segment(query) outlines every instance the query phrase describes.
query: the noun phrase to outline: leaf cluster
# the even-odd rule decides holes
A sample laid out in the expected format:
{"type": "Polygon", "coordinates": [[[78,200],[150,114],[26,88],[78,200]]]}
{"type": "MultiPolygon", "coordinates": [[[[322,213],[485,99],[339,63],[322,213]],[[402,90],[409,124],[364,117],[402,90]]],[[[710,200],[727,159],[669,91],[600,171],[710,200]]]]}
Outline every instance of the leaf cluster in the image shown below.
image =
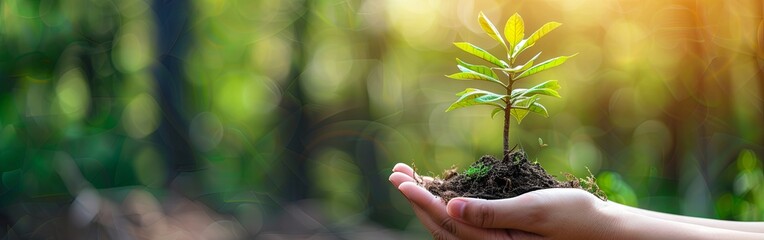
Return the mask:
{"type": "Polygon", "coordinates": [[[504,27],[504,35],[500,34],[494,24],[481,12],[478,19],[482,29],[493,39],[500,43],[506,53],[506,59],[501,59],[479,47],[467,42],[455,42],[454,45],[460,49],[488,63],[488,65],[470,64],[456,57],[458,72],[447,76],[452,79],[463,80],[474,80],[487,81],[502,86],[506,93],[502,94],[475,88],[468,88],[461,92],[457,93],[458,98],[445,112],[464,107],[478,105],[487,105],[495,107],[491,115],[492,117],[501,112],[510,114],[520,123],[530,112],[535,113],[548,117],[548,112],[545,106],[538,102],[539,96],[543,95],[561,98],[557,91],[560,87],[557,80],[549,80],[528,88],[515,88],[515,83],[525,78],[560,65],[575,55],[556,57],[536,64],[540,52],[523,64],[515,64],[518,55],[534,45],[541,38],[562,24],[555,22],[550,22],[545,24],[526,38],[524,22],[520,15],[516,13],[509,18],[504,27]]]}
{"type": "Polygon", "coordinates": [[[478,163],[471,166],[462,173],[468,178],[478,178],[486,176],[488,173],[492,168],[492,166],[481,163],[478,163]]]}

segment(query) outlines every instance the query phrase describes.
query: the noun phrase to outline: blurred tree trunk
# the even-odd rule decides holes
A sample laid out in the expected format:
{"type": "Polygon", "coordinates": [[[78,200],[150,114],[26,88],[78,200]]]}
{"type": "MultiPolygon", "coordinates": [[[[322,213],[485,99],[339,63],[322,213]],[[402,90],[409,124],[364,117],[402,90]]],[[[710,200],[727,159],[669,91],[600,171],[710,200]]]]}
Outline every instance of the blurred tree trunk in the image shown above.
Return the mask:
{"type": "MultiPolygon", "coordinates": [[[[366,52],[365,56],[369,61],[355,61],[369,63],[352,66],[359,71],[359,79],[352,79],[347,86],[352,88],[352,94],[346,95],[340,104],[351,107],[346,110],[333,114],[327,118],[320,119],[313,117],[306,105],[309,101],[302,86],[304,82],[303,72],[308,63],[309,48],[305,46],[309,29],[308,23],[312,21],[325,21],[312,15],[319,3],[306,1],[300,17],[293,23],[292,28],[294,36],[292,62],[289,73],[287,86],[281,105],[283,123],[280,130],[286,148],[280,160],[283,182],[280,186],[281,195],[288,201],[295,201],[309,197],[315,182],[308,178],[308,161],[314,158],[315,152],[327,147],[337,149],[352,155],[362,177],[357,192],[368,192],[369,219],[383,223],[390,223],[397,217],[389,200],[388,184],[380,174],[379,142],[375,139],[382,132],[375,128],[367,88],[368,81],[381,65],[380,61],[386,53],[386,37],[384,31],[376,32],[371,28],[358,29],[352,25],[342,31],[350,31],[355,40],[366,43],[366,49],[358,49],[366,52]],[[332,133],[336,124],[356,121],[357,120],[368,120],[366,124],[350,126],[342,131],[358,133],[350,136],[328,136],[324,133],[332,133]]],[[[364,1],[349,1],[343,10],[348,10],[349,22],[357,23],[362,22],[361,16],[357,11],[364,1]]]]}
{"type": "MultiPolygon", "coordinates": [[[[395,162],[388,159],[379,159],[380,155],[380,148],[379,143],[376,139],[378,135],[366,139],[361,138],[356,149],[356,159],[364,179],[364,185],[368,187],[369,194],[369,201],[368,203],[371,208],[370,219],[381,223],[394,223],[398,216],[395,215],[395,210],[391,203],[388,188],[389,183],[383,180],[386,176],[379,167],[379,162],[395,162]]],[[[368,93],[368,85],[370,80],[374,78],[373,74],[378,74],[377,68],[382,68],[382,62],[387,50],[387,31],[382,31],[376,32],[373,28],[379,28],[386,29],[385,26],[366,27],[362,33],[363,38],[358,40],[366,42],[368,58],[374,60],[374,64],[369,64],[360,76],[365,77],[360,81],[359,92],[363,93],[359,99],[361,103],[358,110],[362,119],[368,119],[373,122],[373,117],[370,111],[372,107],[370,97],[368,93]]],[[[363,1],[357,1],[353,9],[359,9],[361,5],[367,2],[373,2],[376,0],[367,0],[363,1]]],[[[377,18],[378,24],[385,24],[385,21],[377,18]]],[[[356,17],[360,18],[360,13],[356,12],[356,17]]],[[[375,80],[382,81],[381,76],[375,80]]],[[[384,14],[378,14],[384,17],[384,14]]],[[[358,18],[357,21],[363,21],[358,18]]]]}
{"type": "MultiPolygon", "coordinates": [[[[764,81],[761,80],[764,79],[764,1],[758,1],[759,19],[759,24],[758,24],[755,36],[756,36],[754,55],[754,60],[758,69],[758,71],[755,77],[760,80],[758,81],[759,101],[759,106],[764,108],[764,81]]],[[[760,137],[758,144],[759,146],[764,145],[764,137],[760,137]]],[[[759,109],[761,118],[764,119],[764,109],[759,109]]],[[[759,156],[764,155],[764,152],[759,152],[759,156]]]]}
{"type": "Polygon", "coordinates": [[[685,106],[677,106],[691,111],[677,110],[690,115],[683,114],[674,119],[678,125],[679,132],[675,133],[675,142],[679,147],[675,153],[682,155],[678,163],[672,164],[672,169],[678,188],[677,196],[684,196],[686,203],[690,198],[695,204],[687,214],[706,216],[713,216],[713,211],[714,187],[719,169],[715,168],[721,147],[711,143],[714,136],[725,131],[730,131],[728,123],[732,121],[729,105],[732,101],[730,96],[724,93],[721,87],[726,80],[718,80],[724,72],[724,64],[726,56],[713,52],[713,35],[706,19],[723,10],[710,8],[700,1],[691,1],[682,3],[692,13],[686,17],[691,30],[687,31],[683,45],[687,46],[686,53],[682,61],[683,65],[689,67],[677,82],[685,86],[689,94],[689,98],[684,101],[685,106]]]}
{"type": "MultiPolygon", "coordinates": [[[[700,173],[708,181],[708,138],[709,95],[704,77],[709,61],[703,41],[704,37],[701,33],[703,26],[700,17],[703,13],[699,3],[695,1],[674,1],[663,3],[661,7],[668,12],[669,20],[682,20],[670,22],[666,21],[659,24],[671,24],[662,27],[663,31],[679,38],[675,54],[681,55],[677,61],[684,69],[671,81],[674,85],[670,87],[680,92],[677,98],[670,102],[667,106],[663,121],[673,130],[671,142],[672,146],[667,155],[666,161],[662,161],[662,176],[668,182],[657,182],[653,184],[660,191],[652,195],[662,195],[666,194],[680,196],[686,194],[680,189],[687,189],[681,181],[685,174],[697,174],[693,169],[687,167],[692,165],[689,161],[697,161],[700,173]]],[[[671,203],[673,209],[680,209],[681,202],[671,203]]]]}
{"type": "Polygon", "coordinates": [[[158,62],[151,71],[158,87],[157,100],[161,110],[161,122],[154,137],[162,149],[168,164],[166,183],[167,186],[180,172],[196,170],[195,154],[188,138],[189,122],[182,114],[186,108],[185,104],[188,100],[184,95],[187,85],[185,76],[183,59],[188,51],[192,41],[189,31],[189,16],[192,11],[192,5],[190,1],[154,0],[151,8],[155,12],[157,29],[156,33],[158,62]]]}
{"type": "Polygon", "coordinates": [[[307,102],[306,96],[301,86],[303,81],[303,71],[307,63],[306,56],[307,48],[304,44],[305,35],[308,29],[308,18],[311,11],[311,1],[302,1],[303,6],[292,26],[294,41],[292,45],[292,60],[287,79],[286,88],[280,104],[281,111],[279,131],[281,142],[277,145],[286,146],[279,160],[280,168],[276,169],[282,171],[277,175],[281,177],[278,191],[285,201],[295,201],[307,198],[310,186],[308,179],[306,162],[310,154],[307,150],[306,145],[309,141],[309,128],[311,121],[304,108],[307,102]]]}

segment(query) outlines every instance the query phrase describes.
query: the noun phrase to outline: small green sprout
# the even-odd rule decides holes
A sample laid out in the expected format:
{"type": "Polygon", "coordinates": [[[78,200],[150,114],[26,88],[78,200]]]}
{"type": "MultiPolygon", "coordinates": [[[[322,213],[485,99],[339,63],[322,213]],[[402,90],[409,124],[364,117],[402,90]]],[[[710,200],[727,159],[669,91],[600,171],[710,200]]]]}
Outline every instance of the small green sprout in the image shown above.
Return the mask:
{"type": "Polygon", "coordinates": [[[510,115],[514,117],[519,124],[530,112],[535,113],[548,117],[547,109],[538,101],[540,95],[556,97],[561,97],[557,91],[560,87],[557,80],[549,80],[529,88],[515,88],[519,80],[560,65],[575,55],[556,57],[534,65],[539,56],[540,52],[524,63],[515,63],[520,53],[533,46],[542,37],[562,24],[555,22],[548,22],[525,39],[525,28],[523,20],[520,15],[516,13],[510,17],[505,25],[503,37],[493,23],[481,12],[478,18],[481,27],[490,37],[499,42],[506,52],[506,59],[502,60],[483,49],[468,42],[454,42],[455,46],[489,63],[492,66],[470,64],[457,58],[457,68],[461,71],[450,75],[446,77],[459,80],[478,80],[491,82],[501,86],[505,93],[496,93],[474,88],[468,88],[461,92],[457,93],[458,99],[446,109],[446,112],[459,108],[476,105],[488,105],[494,107],[492,118],[500,112],[504,112],[504,155],[510,154],[509,137],[510,115]]]}
{"type": "Polygon", "coordinates": [[[539,147],[543,148],[548,146],[548,144],[544,143],[542,138],[538,138],[539,147]]]}
{"type": "Polygon", "coordinates": [[[489,165],[485,165],[482,163],[477,163],[477,164],[470,166],[471,167],[467,169],[462,173],[468,178],[478,178],[486,176],[493,166],[489,165]]]}

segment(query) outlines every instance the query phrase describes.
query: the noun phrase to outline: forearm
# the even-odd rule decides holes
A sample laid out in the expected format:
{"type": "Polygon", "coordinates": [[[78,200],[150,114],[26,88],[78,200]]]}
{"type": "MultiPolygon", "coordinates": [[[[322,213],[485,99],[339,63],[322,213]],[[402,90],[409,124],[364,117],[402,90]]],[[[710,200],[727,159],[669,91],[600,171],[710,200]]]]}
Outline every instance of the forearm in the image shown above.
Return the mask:
{"type": "Polygon", "coordinates": [[[615,229],[612,230],[616,238],[623,239],[764,239],[764,234],[726,229],[702,225],[698,225],[689,223],[658,218],[636,213],[622,209],[613,209],[614,220],[612,225],[615,229]]]}
{"type": "Polygon", "coordinates": [[[637,214],[651,217],[670,221],[679,222],[715,228],[757,233],[764,233],[764,222],[741,222],[720,220],[703,218],[692,217],[670,214],[658,212],[636,208],[618,204],[615,205],[629,212],[637,214]]]}

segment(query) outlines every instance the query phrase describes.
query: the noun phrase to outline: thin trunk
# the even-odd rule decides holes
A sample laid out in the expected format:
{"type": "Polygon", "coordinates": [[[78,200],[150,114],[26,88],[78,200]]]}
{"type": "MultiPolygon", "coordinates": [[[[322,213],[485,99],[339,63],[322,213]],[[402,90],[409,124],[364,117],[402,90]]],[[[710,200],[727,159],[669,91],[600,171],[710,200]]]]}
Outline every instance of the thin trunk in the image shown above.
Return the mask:
{"type": "MultiPolygon", "coordinates": [[[[512,101],[508,99],[507,100],[507,106],[504,110],[504,155],[505,159],[509,154],[509,119],[511,114],[512,106],[512,101]]],[[[512,93],[512,81],[510,78],[509,83],[509,85],[507,85],[507,95],[511,95],[509,94],[512,93]]]]}
{"type": "MultiPolygon", "coordinates": [[[[509,139],[510,135],[509,134],[512,103],[511,99],[507,99],[506,104],[507,104],[505,109],[504,118],[505,116],[504,123],[504,140],[503,144],[504,156],[505,158],[509,156],[510,152],[509,145],[509,139]]],[[[506,94],[510,95],[513,88],[513,84],[512,79],[514,78],[514,74],[509,74],[509,80],[507,81],[506,94]]],[[[510,59],[510,62],[513,62],[512,59],[510,59]]]]}
{"type": "Polygon", "coordinates": [[[509,135],[510,115],[510,107],[509,103],[506,109],[505,108],[504,131],[504,139],[503,143],[504,157],[508,156],[509,154],[509,135]]]}

